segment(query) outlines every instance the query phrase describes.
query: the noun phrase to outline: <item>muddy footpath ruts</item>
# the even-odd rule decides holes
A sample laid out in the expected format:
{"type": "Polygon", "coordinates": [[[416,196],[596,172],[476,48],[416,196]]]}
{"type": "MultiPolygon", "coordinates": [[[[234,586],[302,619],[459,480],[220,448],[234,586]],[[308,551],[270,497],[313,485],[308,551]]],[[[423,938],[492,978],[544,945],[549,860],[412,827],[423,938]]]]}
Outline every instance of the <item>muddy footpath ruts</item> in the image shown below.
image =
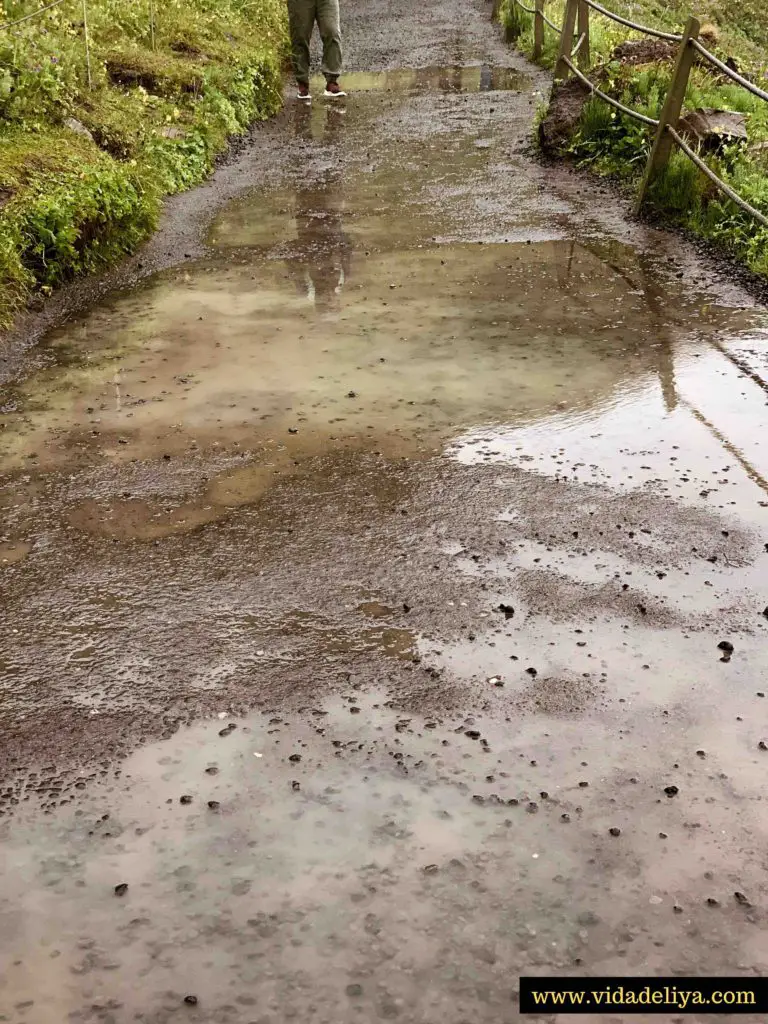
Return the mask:
{"type": "Polygon", "coordinates": [[[21,338],[6,347],[0,402],[0,722],[1,728],[0,1020],[17,1024],[401,1020],[407,1022],[516,1021],[519,974],[764,974],[768,971],[765,776],[767,765],[768,454],[762,433],[768,383],[767,312],[664,234],[626,220],[620,202],[573,173],[536,163],[528,142],[545,80],[506,49],[489,20],[490,3],[346,2],[350,97],[344,106],[288,107],[205,187],[171,202],[164,229],[142,254],[101,284],[94,303],[83,283],[58,300],[63,320],[32,347],[21,338]]]}

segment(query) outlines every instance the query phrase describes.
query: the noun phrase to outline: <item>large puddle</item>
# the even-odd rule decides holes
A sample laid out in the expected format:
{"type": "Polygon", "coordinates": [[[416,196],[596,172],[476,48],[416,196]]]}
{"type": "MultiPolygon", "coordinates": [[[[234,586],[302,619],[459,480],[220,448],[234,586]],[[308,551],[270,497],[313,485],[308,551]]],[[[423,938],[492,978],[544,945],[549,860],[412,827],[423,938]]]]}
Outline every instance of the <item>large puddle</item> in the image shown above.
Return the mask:
{"type": "Polygon", "coordinates": [[[17,1024],[319,1021],[509,1020],[519,973],[764,973],[762,752],[768,451],[761,438],[768,378],[765,313],[726,306],[681,278],[675,264],[599,233],[540,183],[518,152],[530,128],[528,84],[510,70],[479,66],[348,76],[355,94],[345,107],[297,107],[291,114],[284,176],[223,209],[210,229],[207,254],[108,299],[47,337],[34,370],[0,397],[0,559],[14,624],[0,636],[2,721],[19,755],[0,794],[8,882],[0,884],[0,1019],[17,1024]],[[136,750],[121,770],[110,767],[126,746],[136,750]],[[723,635],[735,638],[734,658],[716,645],[723,635]]]}

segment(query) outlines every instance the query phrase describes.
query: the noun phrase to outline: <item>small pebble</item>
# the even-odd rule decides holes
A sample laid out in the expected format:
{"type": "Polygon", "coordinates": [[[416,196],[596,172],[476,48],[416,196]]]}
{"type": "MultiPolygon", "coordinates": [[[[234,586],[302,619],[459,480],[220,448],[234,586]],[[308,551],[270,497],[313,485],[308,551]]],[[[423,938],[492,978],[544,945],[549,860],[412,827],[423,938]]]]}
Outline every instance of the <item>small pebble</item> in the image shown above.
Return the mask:
{"type": "Polygon", "coordinates": [[[184,1003],[188,1005],[194,1006],[198,1004],[198,997],[194,995],[187,995],[184,999],[184,1003]]]}
{"type": "Polygon", "coordinates": [[[114,887],[114,892],[116,896],[121,897],[127,892],[128,888],[128,883],[120,883],[114,887]]]}
{"type": "Polygon", "coordinates": [[[617,827],[612,827],[608,830],[611,836],[618,837],[621,833],[621,829],[617,827]]]}
{"type": "Polygon", "coordinates": [[[676,796],[679,792],[679,788],[674,785],[670,785],[664,788],[665,794],[670,798],[676,796]]]}
{"type": "Polygon", "coordinates": [[[180,798],[180,803],[183,805],[187,805],[191,804],[193,799],[191,795],[182,795],[180,798]]]}
{"type": "Polygon", "coordinates": [[[208,808],[212,810],[218,810],[220,806],[219,801],[214,800],[210,800],[207,804],[208,808]]]}
{"type": "Polygon", "coordinates": [[[724,652],[728,653],[732,653],[734,650],[734,645],[730,641],[725,640],[718,642],[718,649],[724,652]]]}

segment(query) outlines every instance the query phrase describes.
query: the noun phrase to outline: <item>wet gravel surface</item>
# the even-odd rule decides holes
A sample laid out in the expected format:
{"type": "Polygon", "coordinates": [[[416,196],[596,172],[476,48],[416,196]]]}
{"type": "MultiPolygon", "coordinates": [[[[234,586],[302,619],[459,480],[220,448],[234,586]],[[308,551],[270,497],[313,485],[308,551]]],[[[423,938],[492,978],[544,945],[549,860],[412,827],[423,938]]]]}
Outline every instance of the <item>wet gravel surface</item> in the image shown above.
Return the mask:
{"type": "Polygon", "coordinates": [[[527,145],[544,79],[508,51],[489,22],[489,4],[358,1],[345,6],[352,97],[343,109],[288,107],[203,188],[169,202],[164,230],[125,268],[61,294],[25,336],[6,341],[0,420],[0,585],[3,595],[0,785],[0,1020],[12,1022],[379,1020],[423,1021],[516,1020],[519,974],[766,974],[765,906],[768,580],[768,460],[760,432],[768,388],[766,311],[668,235],[626,221],[621,203],[568,171],[536,164],[527,145]]]}

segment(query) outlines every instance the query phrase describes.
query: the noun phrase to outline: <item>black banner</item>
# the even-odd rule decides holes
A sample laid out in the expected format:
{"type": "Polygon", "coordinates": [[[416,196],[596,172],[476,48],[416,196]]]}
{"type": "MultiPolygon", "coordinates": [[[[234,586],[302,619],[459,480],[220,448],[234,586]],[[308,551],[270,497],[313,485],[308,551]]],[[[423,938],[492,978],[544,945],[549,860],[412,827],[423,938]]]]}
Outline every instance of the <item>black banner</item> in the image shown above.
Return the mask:
{"type": "Polygon", "coordinates": [[[637,1013],[684,1014],[688,1013],[707,1014],[727,1013],[768,1014],[768,978],[740,977],[610,977],[576,978],[569,977],[537,978],[525,977],[520,979],[519,1005],[522,1013],[541,1014],[626,1014],[637,1013]]]}

